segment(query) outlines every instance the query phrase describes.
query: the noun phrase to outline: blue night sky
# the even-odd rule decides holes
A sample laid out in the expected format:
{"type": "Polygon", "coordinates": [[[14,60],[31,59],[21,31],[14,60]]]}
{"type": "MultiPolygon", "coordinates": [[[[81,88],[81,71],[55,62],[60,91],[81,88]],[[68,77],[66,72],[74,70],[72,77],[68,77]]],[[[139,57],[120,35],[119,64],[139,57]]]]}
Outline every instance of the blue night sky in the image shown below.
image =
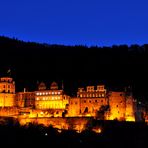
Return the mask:
{"type": "Polygon", "coordinates": [[[123,44],[131,45],[132,44],[137,44],[141,45],[147,43],[148,43],[148,0],[1,0],[0,5],[0,35],[17,38],[21,40],[28,41],[33,41],[43,43],[55,44],[74,45],[86,45],[90,46],[94,45],[103,46],[107,46],[123,44]]]}

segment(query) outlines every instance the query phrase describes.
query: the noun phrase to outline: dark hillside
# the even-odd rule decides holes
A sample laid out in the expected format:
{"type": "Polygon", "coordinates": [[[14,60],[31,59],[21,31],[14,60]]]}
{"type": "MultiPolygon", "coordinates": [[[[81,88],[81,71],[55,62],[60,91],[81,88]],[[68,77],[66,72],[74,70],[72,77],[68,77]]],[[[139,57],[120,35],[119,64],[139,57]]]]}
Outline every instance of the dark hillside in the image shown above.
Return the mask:
{"type": "Polygon", "coordinates": [[[52,82],[53,80],[57,81],[61,84],[62,79],[64,82],[66,91],[70,92],[77,89],[78,86],[95,85],[100,83],[104,83],[110,88],[122,88],[125,86],[132,85],[134,93],[137,97],[143,98],[147,98],[148,94],[147,90],[148,76],[147,67],[148,69],[148,45],[146,44],[142,46],[132,45],[129,47],[126,45],[115,46],[109,47],[97,47],[75,46],[53,45],[33,43],[34,42],[24,42],[16,39],[12,39],[5,37],[0,37],[0,50],[1,54],[0,63],[0,74],[1,76],[5,75],[7,69],[11,68],[12,74],[16,81],[18,86],[17,88],[19,91],[23,89],[23,87],[28,87],[28,89],[35,89],[36,83],[38,81],[47,81],[52,82]]]}

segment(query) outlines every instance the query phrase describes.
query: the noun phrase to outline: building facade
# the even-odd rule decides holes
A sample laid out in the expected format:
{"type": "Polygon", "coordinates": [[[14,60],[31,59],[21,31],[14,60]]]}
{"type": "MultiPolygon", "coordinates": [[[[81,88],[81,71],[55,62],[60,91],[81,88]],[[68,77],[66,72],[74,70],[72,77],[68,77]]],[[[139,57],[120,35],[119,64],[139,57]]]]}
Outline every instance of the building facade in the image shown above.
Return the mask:
{"type": "Polygon", "coordinates": [[[69,102],[69,98],[71,98],[67,95],[63,93],[65,92],[61,89],[58,89],[58,86],[56,82],[53,82],[50,87],[50,89],[46,89],[46,87],[45,83],[42,82],[39,86],[38,89],[38,91],[35,91],[35,108],[38,109],[44,109],[42,110],[47,109],[45,110],[50,109],[66,109],[66,105],[67,106],[69,102]]]}
{"type": "Polygon", "coordinates": [[[114,91],[107,91],[104,85],[92,86],[87,86],[85,90],[85,88],[78,88],[77,96],[71,97],[65,93],[63,89],[59,89],[59,85],[55,82],[51,83],[50,87],[46,86],[46,84],[42,82],[38,85],[38,90],[30,92],[25,91],[15,93],[15,83],[12,78],[6,77],[0,79],[0,107],[5,107],[3,108],[9,107],[13,108],[13,107],[17,108],[17,112],[25,115],[28,114],[28,117],[92,117],[105,120],[110,120],[131,121],[135,121],[136,104],[134,99],[131,93],[124,91],[120,92],[114,91]]]}
{"type": "Polygon", "coordinates": [[[0,78],[0,107],[11,107],[15,106],[15,83],[12,78],[8,77],[2,77],[4,78],[0,78]]]}
{"type": "Polygon", "coordinates": [[[20,92],[16,93],[15,103],[16,107],[22,108],[27,107],[29,107],[34,108],[35,106],[35,92],[26,92],[24,89],[24,92],[20,92]]]}

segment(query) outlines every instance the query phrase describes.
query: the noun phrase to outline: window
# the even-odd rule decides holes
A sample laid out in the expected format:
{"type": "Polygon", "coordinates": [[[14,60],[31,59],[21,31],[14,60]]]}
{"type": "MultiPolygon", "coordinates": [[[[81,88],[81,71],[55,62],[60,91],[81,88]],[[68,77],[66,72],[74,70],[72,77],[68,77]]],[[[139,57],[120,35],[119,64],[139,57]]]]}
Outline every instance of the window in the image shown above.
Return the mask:
{"type": "Polygon", "coordinates": [[[115,106],[118,107],[118,106],[119,105],[115,106]]]}
{"type": "Polygon", "coordinates": [[[89,103],[91,103],[91,100],[89,100],[89,103]]]}
{"type": "Polygon", "coordinates": [[[84,100],[84,103],[86,103],[86,100],[84,100]]]}
{"type": "Polygon", "coordinates": [[[94,101],[97,102],[97,100],[94,101]]]}

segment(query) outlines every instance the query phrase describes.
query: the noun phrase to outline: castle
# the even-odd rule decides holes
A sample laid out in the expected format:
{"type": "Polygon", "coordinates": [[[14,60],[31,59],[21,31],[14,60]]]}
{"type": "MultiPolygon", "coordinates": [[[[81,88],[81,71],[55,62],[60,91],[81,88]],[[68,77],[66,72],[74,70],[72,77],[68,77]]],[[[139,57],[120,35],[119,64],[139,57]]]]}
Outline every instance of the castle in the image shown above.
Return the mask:
{"type": "Polygon", "coordinates": [[[30,92],[24,90],[23,92],[15,92],[15,83],[12,77],[4,77],[0,79],[0,116],[26,118],[28,119],[35,118],[62,117],[91,117],[96,118],[102,120],[109,120],[130,121],[136,121],[135,115],[136,109],[136,101],[133,97],[131,91],[125,91],[119,92],[106,90],[105,86],[103,85],[91,86],[87,86],[85,90],[85,88],[78,88],[77,95],[78,96],[72,97],[66,94],[63,89],[59,89],[58,84],[55,82],[51,83],[50,87],[47,87],[42,81],[38,86],[38,90],[30,92]]]}

